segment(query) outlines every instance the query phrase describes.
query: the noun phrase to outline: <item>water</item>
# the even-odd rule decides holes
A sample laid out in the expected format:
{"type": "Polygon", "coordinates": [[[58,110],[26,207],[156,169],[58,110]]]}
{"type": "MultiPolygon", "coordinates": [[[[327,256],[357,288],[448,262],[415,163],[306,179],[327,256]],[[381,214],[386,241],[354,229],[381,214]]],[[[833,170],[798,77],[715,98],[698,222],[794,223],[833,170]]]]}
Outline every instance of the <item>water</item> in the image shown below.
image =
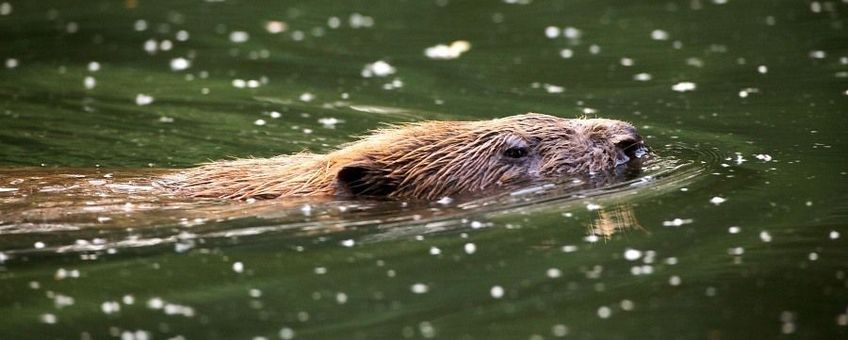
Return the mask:
{"type": "Polygon", "coordinates": [[[609,1],[400,2],[144,1],[0,1],[0,275],[0,338],[507,338],[511,339],[588,338],[842,338],[848,331],[848,215],[845,155],[848,99],[848,42],[845,1],[671,1],[649,4],[609,1]],[[577,183],[533,187],[489,197],[449,202],[335,201],[296,200],[245,202],[200,201],[152,194],[150,180],[172,169],[229,157],[268,156],[305,150],[324,152],[384,123],[431,119],[482,119],[530,111],[573,117],[585,115],[626,120],[637,126],[657,154],[637,178],[599,187],[577,183]]]}

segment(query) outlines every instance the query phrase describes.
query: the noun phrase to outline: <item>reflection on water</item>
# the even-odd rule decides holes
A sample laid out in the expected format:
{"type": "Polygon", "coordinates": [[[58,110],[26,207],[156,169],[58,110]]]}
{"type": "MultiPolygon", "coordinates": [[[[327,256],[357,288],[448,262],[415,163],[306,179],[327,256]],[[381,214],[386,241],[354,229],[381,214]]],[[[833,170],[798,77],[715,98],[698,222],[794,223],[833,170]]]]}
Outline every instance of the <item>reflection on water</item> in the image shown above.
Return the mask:
{"type": "Polygon", "coordinates": [[[600,236],[606,239],[610,239],[615,233],[624,232],[630,229],[645,231],[645,228],[640,225],[636,217],[632,206],[625,204],[608,209],[599,210],[597,217],[590,226],[589,230],[590,234],[600,236]]]}

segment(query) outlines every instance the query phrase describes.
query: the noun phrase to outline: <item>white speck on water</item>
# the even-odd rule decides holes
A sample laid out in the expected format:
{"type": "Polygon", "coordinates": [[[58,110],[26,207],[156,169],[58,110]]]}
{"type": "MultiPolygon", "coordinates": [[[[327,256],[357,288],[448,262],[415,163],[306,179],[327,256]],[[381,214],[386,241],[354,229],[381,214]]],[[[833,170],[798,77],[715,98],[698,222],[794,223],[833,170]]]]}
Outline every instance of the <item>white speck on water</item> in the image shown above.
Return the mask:
{"type": "Polygon", "coordinates": [[[578,250],[578,247],[575,245],[565,245],[561,248],[563,252],[568,253],[574,252],[578,250]]]}
{"type": "Polygon", "coordinates": [[[334,126],[342,121],[340,119],[334,118],[330,117],[332,118],[322,118],[318,119],[318,121],[323,127],[331,129],[336,127],[334,126]]]}
{"type": "Polygon", "coordinates": [[[654,40],[662,41],[664,40],[668,40],[670,36],[668,32],[660,29],[656,29],[651,32],[651,38],[654,40]]]}
{"type": "Polygon", "coordinates": [[[232,265],[232,270],[237,273],[242,273],[244,270],[244,264],[241,262],[234,262],[232,265]]]}
{"type": "Polygon", "coordinates": [[[138,19],[140,20],[135,21],[133,26],[136,31],[145,31],[148,27],[148,25],[146,21],[144,20],[138,19]]]}
{"type": "Polygon", "coordinates": [[[12,13],[13,8],[11,4],[7,2],[2,2],[4,3],[0,4],[0,15],[6,16],[12,13]]]}
{"type": "Polygon", "coordinates": [[[161,298],[155,297],[150,299],[149,299],[146,304],[148,308],[156,310],[163,308],[165,304],[163,300],[161,298]]]}
{"type": "Polygon", "coordinates": [[[174,122],[174,118],[172,117],[163,116],[158,119],[158,121],[162,123],[172,123],[174,122]]]}
{"type": "Polygon", "coordinates": [[[639,250],[630,248],[632,249],[629,249],[625,250],[624,254],[624,258],[629,261],[635,261],[642,257],[643,253],[639,250]]]}
{"type": "Polygon", "coordinates": [[[735,247],[733,248],[729,248],[728,250],[728,254],[735,256],[739,256],[743,255],[745,251],[743,247],[735,247]]]}
{"type": "Polygon", "coordinates": [[[812,252],[808,255],[808,259],[811,261],[815,261],[818,260],[819,256],[818,253],[814,252],[812,252]]]}
{"type": "Polygon", "coordinates": [[[91,61],[87,66],[88,71],[92,72],[96,72],[100,70],[100,66],[101,67],[99,63],[95,61],[91,61]]]}
{"type": "Polygon", "coordinates": [[[262,126],[266,125],[266,121],[263,119],[258,119],[254,121],[254,125],[261,126],[262,126]]]}
{"type": "Polygon", "coordinates": [[[737,226],[732,226],[728,228],[728,232],[731,234],[738,234],[741,230],[741,228],[737,226]]]}
{"type": "Polygon", "coordinates": [[[101,304],[101,309],[104,314],[111,314],[119,312],[121,308],[119,303],[116,301],[106,301],[101,304]]]}
{"type": "Polygon", "coordinates": [[[687,58],[686,65],[695,67],[700,68],[704,66],[704,62],[702,59],[694,57],[687,58]]]}
{"type": "Polygon", "coordinates": [[[250,289],[249,292],[248,291],[250,297],[255,298],[260,298],[262,295],[262,291],[254,288],[255,289],[250,289]]]}
{"type": "Polygon", "coordinates": [[[782,334],[790,334],[794,333],[796,329],[795,318],[795,313],[788,311],[783,311],[780,316],[780,319],[782,323],[781,330],[782,334]]]}
{"type": "Polygon", "coordinates": [[[187,317],[193,317],[195,314],[194,309],[191,307],[177,304],[167,303],[164,306],[163,310],[166,315],[181,315],[187,317]]]}
{"type": "Polygon", "coordinates": [[[767,154],[756,154],[755,157],[756,158],[759,160],[766,162],[772,161],[773,157],[767,154]]]}
{"type": "Polygon", "coordinates": [[[345,293],[341,292],[338,292],[336,295],[336,300],[338,304],[344,304],[347,302],[348,298],[348,297],[345,293]]]}
{"type": "Polygon", "coordinates": [[[694,91],[697,87],[696,83],[690,82],[680,82],[672,86],[672,90],[678,92],[683,92],[694,91]]]}
{"type": "Polygon", "coordinates": [[[61,294],[56,294],[53,298],[55,307],[58,309],[73,305],[75,303],[75,299],[72,297],[61,294]]]}
{"type": "Polygon", "coordinates": [[[18,60],[14,58],[7,58],[5,62],[5,64],[6,68],[11,69],[16,68],[19,64],[18,60]]]}
{"type": "Polygon", "coordinates": [[[287,23],[280,21],[269,21],[265,23],[265,30],[272,34],[278,34],[286,31],[288,27],[287,23]]]}
{"type": "Polygon", "coordinates": [[[234,79],[231,83],[233,87],[240,88],[245,88],[247,85],[246,81],[242,79],[234,79]]]}
{"type": "Polygon", "coordinates": [[[414,283],[410,288],[412,293],[417,294],[423,294],[428,292],[429,291],[429,287],[425,284],[421,283],[414,283]]]}
{"type": "Polygon", "coordinates": [[[826,58],[826,52],[821,50],[814,50],[809,53],[809,57],[815,59],[822,59],[826,58]]]}
{"type": "Polygon", "coordinates": [[[671,226],[672,227],[678,227],[683,225],[692,223],[694,221],[691,219],[686,219],[676,218],[670,221],[664,221],[663,220],[662,225],[667,227],[671,226]]]}
{"type": "Polygon", "coordinates": [[[86,89],[93,89],[96,85],[96,80],[94,77],[88,76],[86,77],[85,77],[83,82],[86,89]]]}
{"type": "Polygon", "coordinates": [[[437,247],[434,246],[429,249],[429,254],[435,256],[439,255],[441,254],[441,250],[437,247]]]}
{"type": "Polygon", "coordinates": [[[573,51],[573,50],[566,48],[561,50],[560,51],[560,56],[565,59],[567,59],[572,58],[574,54],[573,51]]]}
{"type": "Polygon", "coordinates": [[[564,337],[568,335],[569,330],[568,330],[567,326],[566,326],[562,324],[557,324],[551,327],[551,334],[555,337],[564,337]]]}
{"type": "Polygon", "coordinates": [[[611,308],[610,308],[606,306],[602,306],[597,310],[597,314],[600,318],[605,319],[609,318],[611,316],[612,312],[611,308]]]}
{"type": "Polygon", "coordinates": [[[548,270],[547,268],[546,275],[550,278],[558,278],[562,276],[562,272],[560,269],[556,268],[549,268],[548,270]]]}
{"type": "Polygon", "coordinates": [[[602,208],[600,205],[592,203],[590,203],[586,205],[586,209],[590,211],[592,211],[597,210],[602,208]]]}
{"type": "Polygon", "coordinates": [[[814,204],[813,203],[812,201],[806,201],[805,204],[805,206],[810,207],[814,204]]]}
{"type": "Polygon", "coordinates": [[[341,25],[341,19],[335,16],[331,16],[333,17],[329,17],[327,21],[327,26],[332,29],[336,29],[340,27],[341,25]]]}
{"type": "Polygon", "coordinates": [[[279,112],[275,111],[271,111],[269,114],[270,117],[274,119],[277,119],[281,117],[283,115],[279,112]]]}
{"type": "Polygon", "coordinates": [[[675,275],[669,278],[669,284],[672,286],[677,286],[681,284],[682,282],[681,278],[679,276],[675,275]]]}
{"type": "Polygon", "coordinates": [[[181,30],[176,33],[175,38],[178,41],[182,42],[186,41],[190,38],[190,34],[186,31],[185,30],[181,30]]]}
{"type": "Polygon", "coordinates": [[[249,40],[249,35],[247,32],[241,31],[234,31],[229,33],[229,40],[234,43],[243,43],[249,40]]]}
{"type": "Polygon", "coordinates": [[[79,29],[79,24],[75,22],[68,22],[66,25],[66,32],[70,34],[76,33],[79,29]]]}
{"type": "Polygon", "coordinates": [[[349,18],[349,25],[355,29],[372,27],[374,24],[374,20],[372,17],[363,15],[359,13],[352,13],[349,18]]]}
{"type": "Polygon", "coordinates": [[[452,42],[450,45],[440,44],[426,48],[424,52],[425,56],[431,59],[437,59],[446,60],[459,58],[464,53],[470,50],[471,46],[468,41],[460,40],[452,42]]]}
{"type": "Polygon", "coordinates": [[[176,58],[175,58],[170,61],[170,66],[173,71],[181,71],[186,69],[190,67],[191,66],[191,62],[187,59],[180,57],[176,58]]]}
{"type": "Polygon", "coordinates": [[[652,75],[648,73],[639,73],[635,75],[634,75],[633,79],[637,81],[649,81],[652,79],[652,75]]]}
{"type": "Polygon", "coordinates": [[[829,234],[829,239],[834,240],[838,239],[840,238],[840,234],[838,231],[832,230],[829,234]]]}
{"type": "Polygon", "coordinates": [[[711,198],[709,202],[715,205],[719,205],[725,202],[727,200],[724,198],[720,197],[716,196],[716,197],[711,198]]]}
{"type": "Polygon", "coordinates": [[[496,285],[490,288],[490,294],[493,298],[498,299],[499,299],[503,297],[505,292],[503,287],[496,285]]]}
{"type": "Polygon", "coordinates": [[[124,295],[122,298],[122,302],[126,305],[133,305],[135,302],[135,298],[131,295],[124,295]]]}
{"type": "Polygon", "coordinates": [[[148,39],[143,45],[143,49],[149,54],[154,54],[156,53],[158,49],[158,45],[156,41],[152,39],[148,39]]]}
{"type": "Polygon", "coordinates": [[[294,339],[295,335],[295,331],[290,328],[286,327],[282,327],[278,333],[279,337],[284,340],[294,339]]]}
{"type": "Polygon", "coordinates": [[[136,98],[135,99],[135,103],[139,106],[143,106],[151,104],[154,100],[155,99],[151,96],[144,94],[137,94],[136,98]]]}
{"type": "Polygon", "coordinates": [[[626,299],[625,299],[620,302],[620,308],[625,311],[632,311],[635,307],[635,305],[633,301],[626,299]]]}
{"type": "Polygon", "coordinates": [[[436,330],[430,322],[426,321],[422,321],[419,325],[418,327],[422,337],[425,338],[431,338],[435,337],[436,333],[436,330]]]}
{"type": "Polygon", "coordinates": [[[366,64],[362,71],[361,70],[361,75],[366,78],[375,77],[384,77],[395,73],[396,69],[388,63],[382,60],[379,60],[370,64],[366,64]]]}
{"type": "Polygon", "coordinates": [[[351,239],[348,239],[341,241],[341,245],[345,247],[353,247],[355,244],[355,240],[351,239]]]}
{"type": "Polygon", "coordinates": [[[163,51],[168,51],[172,49],[173,47],[173,43],[169,40],[164,40],[159,43],[159,49],[163,51]]]}
{"type": "Polygon", "coordinates": [[[43,323],[48,324],[54,324],[58,321],[57,317],[53,314],[50,313],[40,314],[39,320],[43,323]]]}
{"type": "Polygon", "coordinates": [[[772,236],[766,231],[762,231],[759,233],[759,237],[762,242],[766,242],[767,243],[772,241],[772,236]]]}
{"type": "Polygon", "coordinates": [[[314,273],[318,275],[322,275],[327,273],[327,268],[325,267],[315,267],[313,271],[314,271],[314,273]]]}
{"type": "Polygon", "coordinates": [[[592,54],[598,54],[601,52],[601,48],[599,45],[593,44],[589,46],[589,52],[592,54]]]}
{"type": "Polygon", "coordinates": [[[560,29],[554,26],[547,26],[544,32],[545,36],[551,39],[557,38],[558,37],[560,33],[560,29]]]}
{"type": "Polygon", "coordinates": [[[1,264],[8,260],[10,257],[4,253],[0,252],[0,264],[1,264]]]}
{"type": "Polygon", "coordinates": [[[473,243],[466,243],[464,246],[464,250],[468,255],[473,254],[476,252],[477,248],[475,244],[473,243]]]}
{"type": "Polygon", "coordinates": [[[565,27],[563,30],[563,36],[568,39],[573,40],[579,39],[582,35],[582,31],[574,27],[565,27]]]}
{"type": "Polygon", "coordinates": [[[35,249],[41,249],[45,247],[47,245],[44,242],[38,241],[39,242],[35,242],[33,246],[34,246],[35,249]]]}
{"type": "Polygon", "coordinates": [[[544,86],[545,90],[549,93],[560,93],[564,92],[565,88],[564,87],[550,84],[544,84],[544,86]]]}
{"type": "Polygon", "coordinates": [[[584,241],[590,243],[595,243],[599,241],[599,236],[594,234],[590,234],[592,235],[588,235],[583,238],[584,241]]]}
{"type": "Polygon", "coordinates": [[[633,59],[625,57],[620,59],[620,64],[623,66],[629,67],[634,65],[634,63],[633,59]]]}
{"type": "Polygon", "coordinates": [[[310,102],[315,99],[315,97],[312,93],[306,92],[299,96],[299,100],[305,102],[310,102]]]}
{"type": "Polygon", "coordinates": [[[767,66],[763,65],[759,65],[757,68],[758,73],[762,74],[766,74],[768,71],[768,70],[767,66]]]}

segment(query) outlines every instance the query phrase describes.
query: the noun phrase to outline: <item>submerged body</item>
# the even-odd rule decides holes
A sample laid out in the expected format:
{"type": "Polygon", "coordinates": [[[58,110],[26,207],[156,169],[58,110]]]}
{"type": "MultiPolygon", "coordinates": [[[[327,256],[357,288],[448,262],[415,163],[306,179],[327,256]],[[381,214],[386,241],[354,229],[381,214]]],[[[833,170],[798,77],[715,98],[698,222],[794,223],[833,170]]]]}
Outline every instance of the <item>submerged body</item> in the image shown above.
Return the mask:
{"type": "Polygon", "coordinates": [[[527,182],[601,173],[640,157],[648,150],[633,126],[624,122],[605,119],[565,119],[542,114],[529,113],[485,121],[432,121],[395,126],[377,130],[361,140],[343,145],[336,151],[326,154],[301,153],[262,159],[244,159],[209,163],[168,177],[163,183],[177,192],[196,197],[244,199],[301,196],[381,197],[427,199],[484,192],[503,187],[527,182]]]}

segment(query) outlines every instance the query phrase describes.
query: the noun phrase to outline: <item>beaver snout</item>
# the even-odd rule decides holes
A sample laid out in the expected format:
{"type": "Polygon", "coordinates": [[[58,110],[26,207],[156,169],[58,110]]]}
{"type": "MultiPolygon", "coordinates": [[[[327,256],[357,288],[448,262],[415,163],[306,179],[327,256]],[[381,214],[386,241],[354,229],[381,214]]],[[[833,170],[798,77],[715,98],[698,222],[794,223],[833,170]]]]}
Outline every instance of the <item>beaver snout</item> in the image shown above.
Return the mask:
{"type": "Polygon", "coordinates": [[[640,136],[634,132],[632,135],[620,141],[615,144],[617,156],[616,159],[616,166],[641,158],[649,153],[649,149],[640,136]]]}

